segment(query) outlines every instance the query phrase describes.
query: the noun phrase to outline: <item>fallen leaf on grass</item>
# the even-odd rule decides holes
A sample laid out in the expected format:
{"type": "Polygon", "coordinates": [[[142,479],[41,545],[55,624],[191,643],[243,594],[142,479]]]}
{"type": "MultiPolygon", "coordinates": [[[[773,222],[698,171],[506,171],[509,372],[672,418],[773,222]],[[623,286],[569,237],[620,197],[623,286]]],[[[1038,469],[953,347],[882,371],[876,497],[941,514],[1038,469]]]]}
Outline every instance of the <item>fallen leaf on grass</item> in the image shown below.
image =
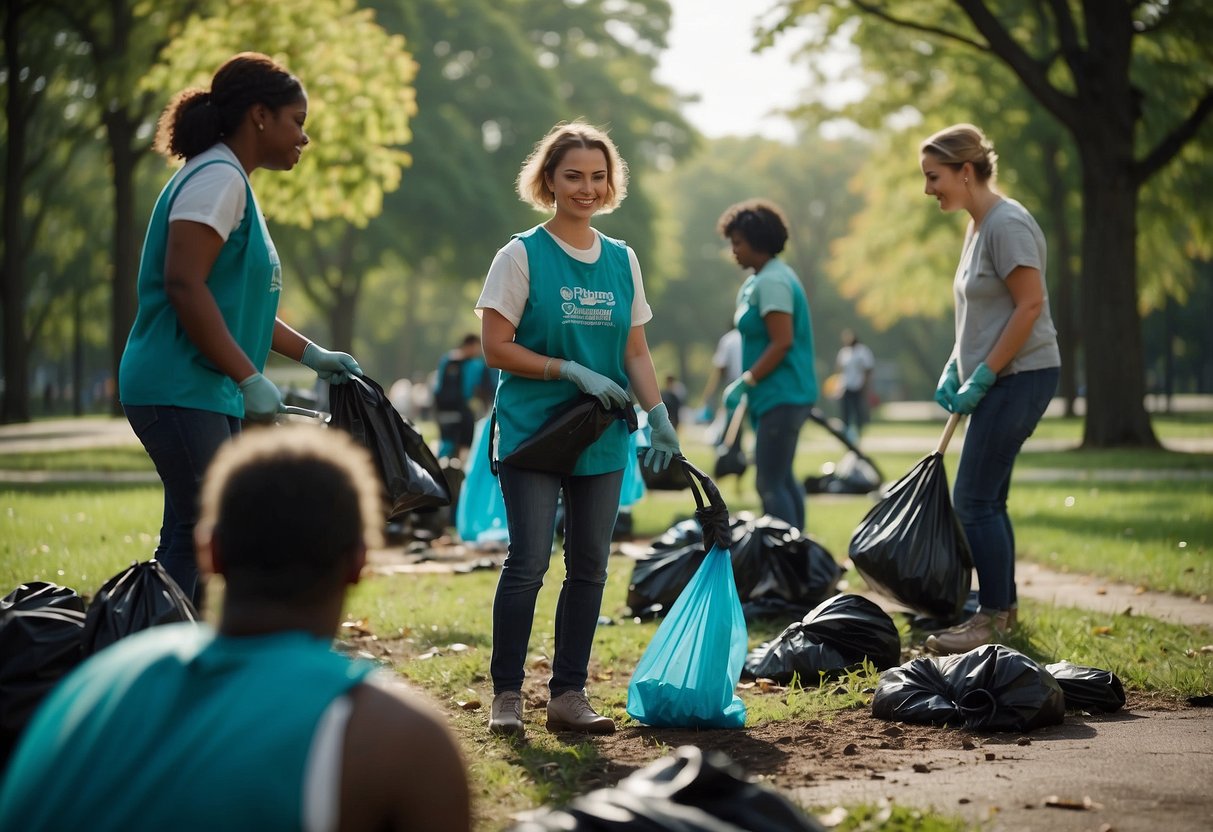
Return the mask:
{"type": "Polygon", "coordinates": [[[1044,803],[1046,807],[1080,811],[1084,811],[1101,809],[1102,805],[1092,801],[1089,796],[1085,796],[1079,801],[1062,798],[1056,795],[1052,795],[1045,798],[1044,803]]]}
{"type": "Polygon", "coordinates": [[[374,633],[369,629],[369,623],[367,619],[363,618],[361,619],[344,621],[341,626],[343,630],[348,631],[357,635],[370,636],[374,633]]]}
{"type": "Polygon", "coordinates": [[[1100,635],[1104,636],[1112,634],[1112,626],[1097,626],[1092,628],[1091,631],[1093,635],[1100,635]]]}

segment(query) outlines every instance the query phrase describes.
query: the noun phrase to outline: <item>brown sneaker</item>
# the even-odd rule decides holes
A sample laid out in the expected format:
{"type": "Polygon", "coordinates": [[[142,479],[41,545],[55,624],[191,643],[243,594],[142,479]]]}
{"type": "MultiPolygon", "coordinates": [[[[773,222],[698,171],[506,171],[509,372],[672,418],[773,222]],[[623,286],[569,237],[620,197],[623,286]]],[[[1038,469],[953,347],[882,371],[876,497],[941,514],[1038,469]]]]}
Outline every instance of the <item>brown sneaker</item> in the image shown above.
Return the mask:
{"type": "Polygon", "coordinates": [[[926,649],[935,654],[949,654],[964,653],[984,644],[993,642],[1009,631],[1008,622],[1008,611],[987,612],[979,611],[973,617],[959,625],[930,636],[926,639],[926,649]]]}
{"type": "Polygon", "coordinates": [[[522,720],[522,700],[521,693],[517,691],[505,691],[495,696],[491,708],[489,724],[490,733],[507,735],[520,736],[525,732],[522,720]]]}
{"type": "Polygon", "coordinates": [[[546,727],[552,731],[571,731],[594,734],[613,734],[616,726],[610,718],[599,715],[590,705],[584,690],[569,690],[550,700],[547,706],[547,716],[546,727]]]}

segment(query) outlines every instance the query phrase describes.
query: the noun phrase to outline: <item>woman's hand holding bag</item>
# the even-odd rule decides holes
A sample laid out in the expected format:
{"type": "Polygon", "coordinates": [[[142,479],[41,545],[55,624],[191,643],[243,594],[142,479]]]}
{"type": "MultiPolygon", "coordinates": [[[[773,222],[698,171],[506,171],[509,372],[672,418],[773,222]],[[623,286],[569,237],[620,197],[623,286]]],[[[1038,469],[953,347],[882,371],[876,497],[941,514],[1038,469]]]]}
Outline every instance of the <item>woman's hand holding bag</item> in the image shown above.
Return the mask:
{"type": "Polygon", "coordinates": [[[664,403],[660,403],[647,413],[651,432],[649,449],[645,452],[644,463],[653,473],[658,473],[666,469],[673,458],[681,455],[681,449],[677,434],[669,418],[667,407],[664,403]]]}
{"type": "Polygon", "coordinates": [[[563,360],[560,371],[561,377],[573,382],[583,392],[598,398],[603,407],[607,409],[622,407],[628,404],[629,398],[626,392],[612,380],[571,360],[563,360]]]}

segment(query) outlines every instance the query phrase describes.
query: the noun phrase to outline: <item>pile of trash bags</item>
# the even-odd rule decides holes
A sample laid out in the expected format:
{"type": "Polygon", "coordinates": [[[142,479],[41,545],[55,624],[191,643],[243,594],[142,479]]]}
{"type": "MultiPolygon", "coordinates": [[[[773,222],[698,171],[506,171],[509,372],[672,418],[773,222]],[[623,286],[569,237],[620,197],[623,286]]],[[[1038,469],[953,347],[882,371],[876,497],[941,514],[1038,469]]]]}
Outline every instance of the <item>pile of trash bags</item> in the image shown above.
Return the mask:
{"type": "MultiPolygon", "coordinates": [[[[780,519],[767,515],[758,518],[741,511],[729,521],[733,543],[729,546],[734,576],[746,619],[778,616],[799,618],[824,600],[834,595],[843,572],[830,553],[817,542],[780,519]]],[[[626,600],[630,615],[639,618],[650,618],[665,615],[706,557],[699,521],[690,519],[677,523],[652,542],[650,550],[635,561],[626,600]]]]}
{"type": "Polygon", "coordinates": [[[1044,667],[1010,647],[988,643],[966,653],[942,657],[922,656],[882,673],[872,703],[873,716],[889,720],[960,727],[976,731],[1027,732],[1045,726],[1060,724],[1067,710],[1112,712],[1124,706],[1125,698],[1121,682],[1112,672],[1061,662],[1044,667]]]}
{"type": "Polygon", "coordinates": [[[0,601],[0,769],[5,764],[36,707],[60,679],[88,657],[122,637],[149,627],[179,621],[198,621],[198,614],[189,600],[157,560],[136,563],[106,581],[89,604],[72,589],[37,580],[19,585],[0,601]]]}

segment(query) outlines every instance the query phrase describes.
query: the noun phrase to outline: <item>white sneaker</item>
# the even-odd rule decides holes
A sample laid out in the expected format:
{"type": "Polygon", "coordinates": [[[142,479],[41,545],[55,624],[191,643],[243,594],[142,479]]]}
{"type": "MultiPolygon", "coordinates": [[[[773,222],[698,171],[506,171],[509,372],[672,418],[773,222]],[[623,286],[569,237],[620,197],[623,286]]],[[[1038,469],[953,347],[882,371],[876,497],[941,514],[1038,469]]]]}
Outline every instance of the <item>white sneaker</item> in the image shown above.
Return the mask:
{"type": "Polygon", "coordinates": [[[521,693],[517,691],[505,691],[495,696],[491,708],[489,724],[490,733],[520,736],[524,733],[524,726],[522,720],[522,700],[521,693]]]}
{"type": "Polygon", "coordinates": [[[612,720],[595,712],[589,703],[584,690],[570,690],[550,700],[547,706],[547,716],[546,727],[553,731],[571,731],[594,734],[613,734],[616,727],[612,720]]]}

